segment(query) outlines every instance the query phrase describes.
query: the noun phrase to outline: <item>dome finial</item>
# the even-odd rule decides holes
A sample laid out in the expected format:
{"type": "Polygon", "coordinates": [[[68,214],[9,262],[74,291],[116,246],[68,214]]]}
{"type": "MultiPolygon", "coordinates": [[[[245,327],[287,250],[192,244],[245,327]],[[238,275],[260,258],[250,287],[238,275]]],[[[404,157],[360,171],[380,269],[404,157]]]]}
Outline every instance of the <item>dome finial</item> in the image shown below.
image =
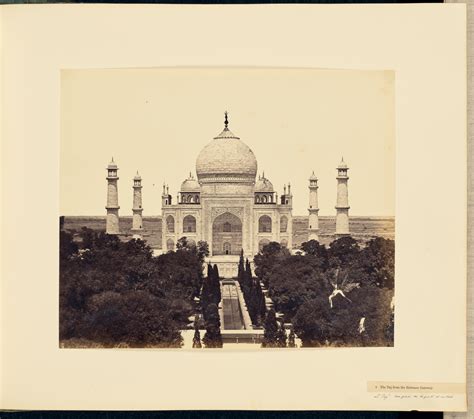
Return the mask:
{"type": "Polygon", "coordinates": [[[227,130],[228,126],[228,113],[229,112],[225,111],[225,119],[224,124],[225,122],[225,127],[227,130]]]}

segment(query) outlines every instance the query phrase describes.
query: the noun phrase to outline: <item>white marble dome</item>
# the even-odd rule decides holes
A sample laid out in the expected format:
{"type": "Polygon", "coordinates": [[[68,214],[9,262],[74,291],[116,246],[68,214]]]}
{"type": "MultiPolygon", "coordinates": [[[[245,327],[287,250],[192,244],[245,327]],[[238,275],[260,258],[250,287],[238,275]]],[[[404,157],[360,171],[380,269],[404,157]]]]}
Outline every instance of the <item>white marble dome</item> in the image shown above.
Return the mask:
{"type": "Polygon", "coordinates": [[[257,181],[255,185],[255,192],[274,192],[273,184],[272,184],[270,180],[262,176],[257,181]]]}
{"type": "Polygon", "coordinates": [[[190,174],[188,179],[182,182],[180,190],[182,192],[199,192],[200,190],[200,186],[197,180],[190,174]]]}
{"type": "Polygon", "coordinates": [[[257,171],[257,161],[255,156],[251,149],[228,129],[227,117],[224,130],[201,150],[197,158],[196,165],[196,171],[199,182],[209,183],[212,182],[239,182],[254,183],[257,171]]]}

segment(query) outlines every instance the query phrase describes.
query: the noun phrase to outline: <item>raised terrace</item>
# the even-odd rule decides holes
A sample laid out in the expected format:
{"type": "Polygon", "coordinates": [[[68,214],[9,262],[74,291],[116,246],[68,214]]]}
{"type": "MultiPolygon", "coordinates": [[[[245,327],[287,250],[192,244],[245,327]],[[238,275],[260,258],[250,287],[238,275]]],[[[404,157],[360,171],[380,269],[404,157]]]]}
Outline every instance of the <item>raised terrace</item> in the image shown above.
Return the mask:
{"type": "MultiPolygon", "coordinates": [[[[365,217],[351,216],[349,220],[351,235],[356,239],[364,242],[374,237],[379,236],[392,239],[395,238],[395,217],[365,217]]],[[[79,232],[82,227],[86,227],[96,230],[105,231],[105,216],[66,216],[64,220],[64,230],[79,232]]],[[[143,216],[143,237],[152,248],[158,249],[162,249],[162,229],[161,216],[143,216]]],[[[304,241],[308,240],[308,216],[293,216],[293,249],[298,249],[304,241]]],[[[334,239],[335,225],[335,216],[319,216],[319,223],[320,230],[319,235],[320,242],[327,245],[334,239]]],[[[132,238],[131,228],[132,228],[132,216],[120,216],[120,230],[125,239],[132,238]]]]}

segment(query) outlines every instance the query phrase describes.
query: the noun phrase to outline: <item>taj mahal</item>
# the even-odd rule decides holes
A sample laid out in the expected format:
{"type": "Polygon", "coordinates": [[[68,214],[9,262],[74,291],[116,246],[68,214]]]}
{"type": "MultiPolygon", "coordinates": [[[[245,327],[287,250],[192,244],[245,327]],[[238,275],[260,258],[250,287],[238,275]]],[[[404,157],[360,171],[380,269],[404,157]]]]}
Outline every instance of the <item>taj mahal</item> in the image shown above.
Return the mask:
{"type": "MultiPolygon", "coordinates": [[[[285,185],[280,196],[275,190],[273,184],[263,173],[257,176],[257,159],[252,150],[236,135],[229,128],[229,119],[226,111],[223,130],[202,149],[196,158],[195,177],[192,172],[182,183],[176,197],[170,193],[168,185],[163,185],[161,198],[162,202],[162,252],[173,251],[179,239],[185,236],[189,242],[206,241],[210,247],[208,261],[219,266],[219,270],[223,277],[235,276],[241,251],[250,260],[269,242],[276,242],[292,250],[293,228],[293,218],[292,209],[293,197],[290,183],[285,185]]],[[[337,167],[336,222],[335,236],[349,235],[348,167],[342,159],[337,167]]],[[[107,168],[107,204],[106,233],[111,234],[120,234],[118,195],[118,168],[113,159],[107,168]]],[[[308,240],[318,240],[319,225],[318,216],[318,180],[314,172],[309,178],[309,207],[308,240]]],[[[136,239],[143,236],[142,180],[138,172],[133,181],[133,213],[132,234],[136,239]]]]}

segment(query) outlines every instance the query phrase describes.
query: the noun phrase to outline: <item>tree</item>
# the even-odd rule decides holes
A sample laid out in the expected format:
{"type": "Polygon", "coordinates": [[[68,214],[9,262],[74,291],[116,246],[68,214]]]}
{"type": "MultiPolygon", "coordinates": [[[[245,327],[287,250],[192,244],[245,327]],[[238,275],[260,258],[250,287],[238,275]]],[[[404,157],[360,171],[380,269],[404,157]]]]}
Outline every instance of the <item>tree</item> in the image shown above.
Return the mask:
{"type": "Polygon", "coordinates": [[[290,330],[290,332],[288,338],[288,347],[293,348],[297,347],[296,346],[295,341],[295,335],[293,327],[293,325],[290,330]]]}
{"type": "Polygon", "coordinates": [[[198,257],[202,264],[204,261],[205,257],[209,256],[209,246],[207,242],[202,240],[197,242],[197,249],[198,257]]]}
{"type": "Polygon", "coordinates": [[[203,279],[203,283],[201,293],[200,299],[202,312],[205,317],[207,307],[211,302],[215,302],[215,297],[213,297],[213,290],[212,286],[213,276],[213,270],[212,265],[208,262],[207,269],[207,276],[203,279]]]}
{"type": "Polygon", "coordinates": [[[272,308],[267,314],[264,324],[264,335],[262,343],[262,347],[269,348],[277,346],[278,340],[278,324],[277,324],[275,311],[272,308]]]}
{"type": "Polygon", "coordinates": [[[73,237],[70,233],[60,230],[60,260],[67,260],[77,253],[78,249],[78,245],[73,241],[73,237]]]}
{"type": "Polygon", "coordinates": [[[393,346],[394,342],[394,313],[392,312],[388,323],[385,328],[384,332],[384,336],[386,340],[387,344],[387,346],[393,346]]]}
{"type": "Polygon", "coordinates": [[[347,267],[356,260],[359,254],[360,250],[359,245],[355,239],[350,236],[344,236],[337,239],[330,243],[328,251],[329,263],[332,267],[347,267]]]}
{"type": "Polygon", "coordinates": [[[324,245],[322,245],[316,240],[312,239],[307,242],[303,242],[301,246],[301,250],[303,250],[307,255],[320,256],[326,256],[327,251],[324,245]]]}
{"type": "Polygon", "coordinates": [[[100,235],[98,233],[91,229],[86,227],[83,227],[80,232],[80,236],[82,241],[81,246],[82,249],[90,249],[94,247],[95,242],[100,240],[99,239],[100,235]]]}
{"type": "Polygon", "coordinates": [[[143,346],[149,344],[161,347],[181,347],[182,339],[177,323],[168,316],[167,302],[157,298],[144,291],[129,291],[122,294],[116,292],[108,291],[103,293],[92,296],[88,304],[88,309],[83,322],[80,326],[80,331],[82,336],[93,341],[99,341],[106,344],[112,345],[124,342],[132,346],[143,346]]]}
{"type": "MultiPolygon", "coordinates": [[[[393,325],[394,315],[391,306],[394,291],[387,288],[382,288],[370,283],[353,290],[350,295],[352,301],[351,308],[351,314],[356,323],[352,328],[357,330],[359,325],[360,319],[364,318],[365,340],[364,345],[377,346],[393,346],[393,325]]],[[[355,336],[360,337],[359,332],[355,336]]]]}
{"type": "Polygon", "coordinates": [[[207,277],[203,279],[203,284],[201,294],[201,304],[202,310],[205,316],[207,306],[212,303],[218,305],[221,299],[220,284],[218,276],[217,266],[215,264],[213,269],[212,264],[208,264],[207,269],[207,277]]]}
{"type": "Polygon", "coordinates": [[[77,251],[71,236],[63,230],[60,245],[60,339],[85,339],[94,343],[109,346],[124,345],[139,347],[151,345],[157,347],[180,347],[182,340],[180,330],[187,327],[189,317],[193,312],[194,297],[199,289],[202,279],[202,264],[196,252],[185,248],[155,257],[150,247],[142,240],[131,240],[124,243],[116,236],[94,231],[90,229],[82,229],[80,247],[77,251]]]}
{"type": "Polygon", "coordinates": [[[252,275],[251,265],[248,259],[246,259],[245,266],[243,262],[243,252],[241,252],[241,257],[239,263],[239,283],[252,321],[254,325],[260,325],[265,315],[266,311],[265,298],[258,278],[253,278],[252,275]]]}
{"type": "Polygon", "coordinates": [[[290,252],[287,248],[283,247],[277,242],[270,242],[268,245],[264,246],[262,250],[254,257],[255,271],[256,276],[264,283],[265,287],[269,287],[268,281],[268,277],[270,272],[278,265],[284,262],[290,256],[290,252]]]}
{"type": "Polygon", "coordinates": [[[208,263],[207,266],[207,279],[208,277],[210,281],[213,279],[214,275],[214,271],[212,266],[211,263],[208,263]]]}
{"type": "Polygon", "coordinates": [[[258,282],[259,290],[259,302],[258,313],[261,319],[264,319],[266,314],[266,303],[265,296],[261,287],[260,282],[258,282]]]}
{"type": "Polygon", "coordinates": [[[207,306],[206,311],[205,317],[206,323],[206,333],[203,340],[204,343],[207,348],[221,348],[223,345],[222,338],[220,330],[220,320],[217,305],[212,303],[207,306]]]}
{"type": "Polygon", "coordinates": [[[268,292],[275,305],[275,309],[284,313],[287,318],[292,318],[304,302],[319,295],[328,293],[329,289],[323,274],[319,269],[315,269],[307,260],[313,256],[295,255],[285,259],[285,263],[275,266],[273,270],[268,274],[269,286],[268,292]]]}
{"type": "Polygon", "coordinates": [[[245,267],[242,273],[242,279],[240,283],[246,302],[248,298],[249,299],[250,290],[252,285],[252,277],[250,265],[250,263],[247,258],[246,260],[245,267]]]}
{"type": "Polygon", "coordinates": [[[217,264],[214,264],[213,271],[213,276],[212,280],[213,288],[213,293],[215,296],[215,300],[214,300],[217,306],[219,304],[221,300],[221,296],[220,281],[219,272],[217,264]]]}
{"type": "Polygon", "coordinates": [[[316,298],[318,299],[309,300],[302,304],[293,320],[294,330],[298,335],[304,347],[313,346],[323,346],[327,340],[328,341],[331,335],[331,330],[332,326],[330,320],[329,306],[325,298],[316,298]]]}
{"type": "Polygon", "coordinates": [[[310,263],[313,267],[323,271],[327,269],[328,261],[328,252],[325,246],[320,244],[318,241],[314,240],[309,240],[311,241],[305,242],[301,245],[301,249],[307,257],[308,263],[310,263]]]}
{"type": "Polygon", "coordinates": [[[276,346],[279,347],[286,347],[287,345],[287,339],[286,330],[285,330],[283,321],[281,321],[278,328],[277,335],[277,339],[276,346]]]}
{"type": "Polygon", "coordinates": [[[252,273],[250,261],[249,261],[247,257],[245,264],[245,271],[250,279],[252,278],[252,273]]]}
{"type": "MultiPolygon", "coordinates": [[[[303,346],[339,345],[368,346],[393,346],[393,313],[390,307],[393,295],[395,249],[393,240],[378,238],[372,239],[362,250],[356,239],[346,236],[333,241],[328,248],[313,240],[303,243],[300,254],[294,255],[285,254],[278,243],[271,243],[263,248],[255,257],[256,273],[268,289],[268,296],[272,299],[276,311],[283,313],[285,319],[293,323],[294,331],[302,341],[303,346]]],[[[256,322],[256,305],[258,289],[254,283],[246,289],[244,280],[242,286],[252,321],[256,322]]]]}
{"type": "Polygon", "coordinates": [[[220,278],[219,273],[219,272],[217,264],[214,264],[213,268],[214,272],[216,278],[218,279],[220,278]]]}
{"type": "Polygon", "coordinates": [[[361,252],[359,260],[359,267],[364,273],[367,281],[381,287],[392,289],[394,288],[394,275],[395,253],[395,244],[393,240],[378,237],[369,241],[366,246],[361,252]]]}
{"type": "Polygon", "coordinates": [[[181,291],[186,293],[186,298],[193,299],[199,295],[203,282],[202,262],[199,257],[197,250],[195,246],[184,246],[180,246],[175,252],[171,252],[158,256],[156,260],[159,266],[161,276],[170,281],[170,289],[165,291],[170,292],[181,291]]]}
{"type": "Polygon", "coordinates": [[[176,244],[176,249],[179,250],[195,250],[196,248],[196,246],[191,243],[193,242],[188,241],[187,237],[185,236],[184,236],[179,239],[178,240],[176,244]]]}
{"type": "Polygon", "coordinates": [[[242,282],[244,275],[245,271],[244,260],[244,256],[243,249],[241,249],[239,260],[238,269],[238,281],[241,282],[242,282]]]}
{"type": "Polygon", "coordinates": [[[200,333],[199,329],[197,325],[195,325],[195,331],[193,339],[193,348],[202,348],[200,333]]]}
{"type": "Polygon", "coordinates": [[[246,288],[246,292],[244,295],[245,301],[252,321],[254,325],[260,325],[265,316],[266,310],[265,299],[258,277],[250,280],[251,284],[250,289],[246,288]]]}
{"type": "Polygon", "coordinates": [[[251,318],[254,325],[256,325],[260,323],[259,315],[258,310],[259,312],[259,298],[257,286],[256,281],[252,279],[252,284],[247,294],[246,304],[251,318]]]}

